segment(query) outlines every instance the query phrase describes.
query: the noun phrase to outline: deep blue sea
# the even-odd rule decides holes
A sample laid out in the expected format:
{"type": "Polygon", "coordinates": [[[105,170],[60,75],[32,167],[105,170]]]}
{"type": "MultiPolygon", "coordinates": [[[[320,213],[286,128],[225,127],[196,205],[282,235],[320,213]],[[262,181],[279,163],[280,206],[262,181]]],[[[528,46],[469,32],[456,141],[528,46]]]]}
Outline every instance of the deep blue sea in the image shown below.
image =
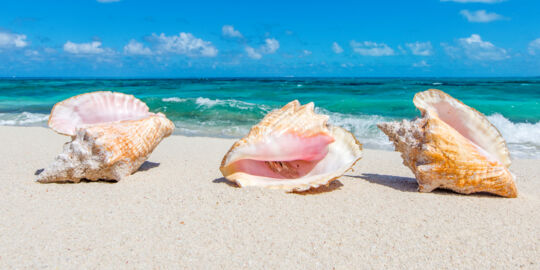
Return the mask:
{"type": "Polygon", "coordinates": [[[540,78],[428,78],[232,78],[228,79],[0,79],[0,125],[45,126],[51,108],[57,102],[80,93],[102,90],[116,91],[132,94],[146,102],[153,112],[164,112],[176,124],[176,134],[199,136],[230,137],[241,137],[269,111],[282,106],[292,100],[297,99],[302,103],[315,102],[318,112],[329,115],[332,123],[343,127],[353,132],[366,148],[393,149],[389,141],[376,127],[376,122],[420,116],[411,101],[415,93],[432,88],[440,89],[482,112],[500,130],[507,142],[514,158],[531,158],[540,159],[540,78]]]}

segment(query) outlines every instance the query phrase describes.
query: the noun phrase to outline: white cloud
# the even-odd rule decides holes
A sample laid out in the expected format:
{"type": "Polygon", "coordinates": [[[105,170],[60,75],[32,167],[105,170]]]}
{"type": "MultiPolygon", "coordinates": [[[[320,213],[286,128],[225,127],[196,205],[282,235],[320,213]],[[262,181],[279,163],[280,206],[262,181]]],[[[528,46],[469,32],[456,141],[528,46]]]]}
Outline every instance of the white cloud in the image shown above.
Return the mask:
{"type": "Polygon", "coordinates": [[[40,53],[36,50],[27,50],[24,52],[25,56],[38,56],[39,54],[40,53]]]}
{"type": "Polygon", "coordinates": [[[226,37],[237,38],[242,38],[243,36],[237,29],[236,31],[232,25],[224,25],[222,28],[222,35],[226,37]]]}
{"type": "Polygon", "coordinates": [[[253,47],[248,46],[247,45],[245,49],[248,56],[249,57],[253,59],[261,59],[263,54],[272,54],[276,52],[279,48],[280,46],[279,41],[273,38],[267,38],[264,44],[259,47],[258,49],[254,49],[253,47]]]}
{"type": "Polygon", "coordinates": [[[466,3],[487,3],[485,4],[499,3],[504,1],[506,0],[441,0],[441,2],[449,2],[466,3]]]}
{"type": "Polygon", "coordinates": [[[72,54],[101,54],[106,52],[106,50],[102,48],[101,47],[102,43],[99,41],[95,41],[88,43],[74,43],[70,41],[67,41],[64,45],[63,47],[64,51],[65,51],[72,54]]]}
{"type": "Polygon", "coordinates": [[[26,50],[24,54],[27,56],[34,56],[39,55],[39,52],[36,50],[26,50]]]}
{"type": "Polygon", "coordinates": [[[253,59],[257,59],[257,60],[262,58],[262,54],[258,52],[253,48],[249,46],[248,45],[245,49],[248,56],[249,57],[253,59]]]}
{"type": "Polygon", "coordinates": [[[262,52],[266,54],[272,54],[274,53],[279,49],[280,45],[279,43],[276,39],[272,38],[268,38],[265,40],[265,44],[261,47],[262,52]]]}
{"type": "Polygon", "coordinates": [[[483,41],[481,37],[477,34],[473,34],[469,37],[465,38],[460,38],[458,41],[458,47],[455,47],[444,44],[442,44],[446,51],[449,56],[454,57],[458,57],[462,52],[466,56],[471,59],[478,60],[488,60],[497,61],[506,59],[510,57],[506,50],[502,48],[497,47],[489,41],[483,41]]]}
{"type": "Polygon", "coordinates": [[[308,56],[312,54],[312,52],[308,50],[303,50],[303,54],[304,56],[308,56]]]}
{"type": "Polygon", "coordinates": [[[394,50],[384,43],[377,43],[369,41],[359,42],[357,42],[353,40],[349,43],[353,49],[353,51],[361,55],[368,56],[387,56],[394,55],[394,50]]]}
{"type": "Polygon", "coordinates": [[[419,41],[412,43],[406,43],[406,45],[409,49],[413,55],[426,56],[432,55],[433,51],[432,52],[433,48],[431,42],[417,42],[419,41]]]}
{"type": "Polygon", "coordinates": [[[414,67],[429,67],[430,65],[424,60],[421,61],[416,63],[413,63],[412,66],[414,67]]]}
{"type": "Polygon", "coordinates": [[[332,46],[332,50],[337,54],[341,54],[344,50],[343,49],[337,42],[333,42],[332,46]]]}
{"type": "Polygon", "coordinates": [[[461,10],[460,13],[463,16],[470,22],[472,22],[485,23],[504,19],[504,17],[500,15],[499,14],[486,12],[485,10],[480,10],[472,12],[468,10],[461,10]]]}
{"type": "Polygon", "coordinates": [[[153,34],[150,40],[154,41],[157,44],[156,47],[158,53],[170,53],[183,54],[191,57],[195,56],[214,57],[218,54],[218,50],[213,46],[211,42],[203,40],[194,36],[190,33],[181,32],[177,37],[176,35],[170,36],[166,36],[163,32],[159,35],[153,34]]]}
{"type": "Polygon", "coordinates": [[[26,40],[26,35],[20,34],[15,34],[4,32],[0,32],[0,48],[21,48],[25,47],[29,44],[26,40]]]}
{"type": "Polygon", "coordinates": [[[444,50],[447,55],[453,58],[458,58],[460,57],[461,49],[455,46],[452,46],[447,43],[441,43],[441,47],[442,46],[444,50]]]}
{"type": "Polygon", "coordinates": [[[125,45],[123,49],[125,54],[134,55],[152,55],[152,51],[147,47],[143,47],[145,46],[141,43],[136,41],[137,40],[132,39],[129,43],[125,45]]]}
{"type": "Polygon", "coordinates": [[[97,2],[104,3],[109,3],[122,1],[120,0],[97,0],[97,2]]]}
{"type": "Polygon", "coordinates": [[[538,38],[530,42],[528,48],[529,54],[534,55],[536,55],[536,52],[540,52],[540,38],[538,38]]]}
{"type": "Polygon", "coordinates": [[[56,53],[56,49],[47,47],[45,49],[44,47],[44,52],[49,53],[49,54],[56,53]]]}
{"type": "Polygon", "coordinates": [[[364,65],[362,64],[356,64],[356,65],[352,63],[343,63],[339,65],[343,68],[351,68],[357,66],[357,67],[361,67],[364,65]]]}

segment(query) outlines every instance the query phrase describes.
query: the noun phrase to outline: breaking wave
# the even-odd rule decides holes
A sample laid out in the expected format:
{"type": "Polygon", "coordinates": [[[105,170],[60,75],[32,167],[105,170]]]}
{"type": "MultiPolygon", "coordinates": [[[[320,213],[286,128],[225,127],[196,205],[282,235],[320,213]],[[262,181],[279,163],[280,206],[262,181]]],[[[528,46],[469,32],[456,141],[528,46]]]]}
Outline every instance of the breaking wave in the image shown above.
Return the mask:
{"type": "Polygon", "coordinates": [[[49,114],[34,113],[26,112],[20,113],[0,113],[0,126],[45,126],[48,120],[49,114]]]}
{"type": "Polygon", "coordinates": [[[540,121],[535,123],[514,123],[500,114],[494,114],[487,117],[490,122],[500,131],[508,146],[511,154],[515,158],[519,158],[540,159],[540,121]]]}
{"type": "MultiPolygon", "coordinates": [[[[193,98],[185,98],[172,97],[161,99],[166,103],[190,103],[188,115],[176,114],[174,108],[165,112],[177,127],[175,133],[190,136],[201,136],[235,138],[243,137],[248,132],[252,125],[256,124],[273,107],[230,99],[212,99],[203,97],[193,98]]],[[[506,141],[513,158],[540,159],[540,121],[535,123],[515,123],[497,113],[487,116],[488,120],[499,130],[506,141]]],[[[375,149],[393,150],[393,146],[385,134],[377,128],[377,123],[388,121],[400,121],[400,118],[393,118],[377,115],[356,115],[339,113],[317,108],[317,112],[329,115],[331,124],[342,127],[352,132],[365,147],[375,149]]],[[[21,112],[23,113],[0,113],[0,126],[46,126],[49,115],[41,113],[21,112]]]]}

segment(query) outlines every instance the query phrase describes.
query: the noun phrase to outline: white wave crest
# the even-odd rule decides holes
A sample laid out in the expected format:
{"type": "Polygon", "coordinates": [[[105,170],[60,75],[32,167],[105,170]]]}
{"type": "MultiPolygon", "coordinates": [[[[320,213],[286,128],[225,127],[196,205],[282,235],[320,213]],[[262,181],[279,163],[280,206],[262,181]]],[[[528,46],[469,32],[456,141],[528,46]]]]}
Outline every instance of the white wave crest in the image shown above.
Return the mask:
{"type": "Polygon", "coordinates": [[[540,121],[536,123],[514,123],[500,114],[494,114],[487,117],[490,122],[499,130],[506,141],[512,156],[518,158],[523,158],[540,159],[540,121]]]}
{"type": "Polygon", "coordinates": [[[195,101],[196,104],[200,106],[211,107],[212,107],[219,104],[223,104],[226,103],[222,100],[216,99],[215,100],[203,97],[198,97],[195,101]]]}
{"type": "Polygon", "coordinates": [[[187,101],[187,99],[183,98],[173,97],[169,97],[171,98],[163,98],[162,101],[165,102],[173,102],[178,103],[187,101]]]}
{"type": "Polygon", "coordinates": [[[167,97],[160,99],[164,102],[179,103],[188,102],[193,102],[199,107],[208,109],[213,107],[217,105],[220,106],[226,106],[243,110],[255,108],[259,108],[265,111],[269,111],[270,107],[261,104],[261,105],[256,104],[237,100],[233,99],[224,99],[226,100],[218,99],[212,99],[204,97],[192,98],[167,97]]]}
{"type": "Polygon", "coordinates": [[[0,113],[0,126],[18,126],[45,125],[49,118],[49,114],[34,113],[26,112],[20,113],[0,113]]]}
{"type": "Polygon", "coordinates": [[[348,130],[353,133],[356,137],[366,148],[390,150],[393,150],[393,146],[384,133],[378,129],[377,124],[381,122],[391,121],[392,119],[377,115],[354,115],[332,112],[322,109],[316,108],[316,112],[328,115],[330,118],[329,123],[336,126],[339,126],[348,130]]]}
{"type": "Polygon", "coordinates": [[[204,97],[199,97],[195,99],[195,103],[200,107],[212,108],[213,107],[217,105],[222,106],[226,106],[244,110],[255,108],[259,108],[265,111],[269,111],[269,107],[265,105],[260,105],[252,103],[237,100],[233,99],[228,99],[224,100],[218,99],[212,99],[204,97]]]}

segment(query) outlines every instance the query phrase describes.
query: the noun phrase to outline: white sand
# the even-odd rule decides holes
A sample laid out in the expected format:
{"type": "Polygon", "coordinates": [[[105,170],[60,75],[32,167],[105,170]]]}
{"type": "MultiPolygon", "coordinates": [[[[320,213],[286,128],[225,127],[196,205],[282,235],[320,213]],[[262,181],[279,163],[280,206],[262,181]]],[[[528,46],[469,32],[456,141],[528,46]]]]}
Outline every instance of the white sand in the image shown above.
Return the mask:
{"type": "Polygon", "coordinates": [[[175,136],[165,139],[152,155],[143,170],[118,183],[90,182],[75,184],[40,184],[34,182],[36,171],[50,164],[68,139],[44,128],[0,127],[1,170],[0,181],[0,268],[35,268],[86,269],[151,268],[166,269],[181,268],[204,269],[208,268],[247,269],[258,268],[313,269],[404,268],[454,269],[519,268],[540,269],[540,160],[515,160],[511,168],[517,177],[519,194],[518,199],[507,199],[483,194],[468,196],[445,191],[420,194],[410,171],[402,165],[399,153],[368,150],[353,172],[347,174],[328,188],[307,194],[290,194],[275,190],[232,187],[222,178],[218,168],[223,155],[232,144],[233,140],[175,136]]]}

